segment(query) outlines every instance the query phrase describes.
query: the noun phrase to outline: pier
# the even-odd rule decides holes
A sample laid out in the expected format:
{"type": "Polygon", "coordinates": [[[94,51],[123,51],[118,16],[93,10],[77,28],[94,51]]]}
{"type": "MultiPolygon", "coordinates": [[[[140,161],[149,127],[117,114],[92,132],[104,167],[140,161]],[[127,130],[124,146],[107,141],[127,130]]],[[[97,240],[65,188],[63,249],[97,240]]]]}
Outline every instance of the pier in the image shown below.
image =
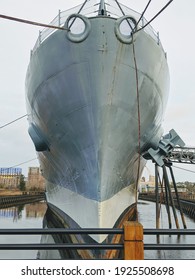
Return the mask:
{"type": "MultiPolygon", "coordinates": [[[[179,204],[174,194],[173,193],[173,198],[175,207],[178,209],[180,209],[181,206],[184,213],[190,217],[194,219],[195,219],[195,195],[188,195],[180,196],[180,206],[179,204]]],[[[140,193],[139,195],[139,199],[142,200],[156,202],[156,197],[154,193],[140,193]]],[[[162,200],[159,196],[159,200],[161,199],[161,201],[161,203],[166,204],[166,202],[164,198],[162,200]]]]}
{"type": "Polygon", "coordinates": [[[43,192],[24,192],[23,194],[19,195],[10,195],[0,196],[0,209],[5,208],[6,208],[19,205],[28,203],[37,202],[43,200],[45,200],[45,193],[43,192]]]}

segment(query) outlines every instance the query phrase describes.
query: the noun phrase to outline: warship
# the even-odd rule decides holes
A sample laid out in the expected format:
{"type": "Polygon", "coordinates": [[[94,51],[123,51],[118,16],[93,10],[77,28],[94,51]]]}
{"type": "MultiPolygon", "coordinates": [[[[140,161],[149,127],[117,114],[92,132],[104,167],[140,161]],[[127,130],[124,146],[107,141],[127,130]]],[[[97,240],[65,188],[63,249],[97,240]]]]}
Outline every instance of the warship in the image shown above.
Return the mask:
{"type": "MultiPolygon", "coordinates": [[[[46,195],[48,208],[44,221],[44,227],[85,228],[121,228],[126,221],[135,219],[139,180],[146,162],[142,154],[150,148],[156,149],[162,136],[162,124],[169,91],[169,73],[166,54],[160,41],[159,36],[141,14],[114,0],[106,1],[88,0],[73,8],[60,13],[50,24],[60,29],[46,28],[40,33],[37,42],[32,50],[26,77],[26,102],[29,125],[29,132],[38,155],[41,171],[46,181],[46,195]]],[[[99,255],[103,258],[113,258],[117,256],[116,251],[84,251],[69,250],[56,252],[40,252],[41,258],[95,258],[99,255]]],[[[105,243],[109,241],[117,242],[118,235],[89,235],[85,236],[77,234],[62,238],[64,242],[84,242],[105,243]]],[[[57,242],[60,236],[42,236],[44,242],[57,242]]]]}

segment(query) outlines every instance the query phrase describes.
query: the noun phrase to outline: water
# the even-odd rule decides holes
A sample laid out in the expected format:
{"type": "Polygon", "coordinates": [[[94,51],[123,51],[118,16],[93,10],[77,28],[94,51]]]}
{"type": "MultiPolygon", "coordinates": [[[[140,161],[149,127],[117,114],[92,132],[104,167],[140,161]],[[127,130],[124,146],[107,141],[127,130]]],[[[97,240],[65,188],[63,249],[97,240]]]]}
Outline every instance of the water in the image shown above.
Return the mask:
{"type": "MultiPolygon", "coordinates": [[[[152,250],[145,250],[144,255],[144,259],[175,259],[173,260],[182,259],[195,259],[195,250],[173,250],[175,251],[169,250],[158,250],[160,251],[152,250]]],[[[152,202],[139,201],[138,207],[139,217],[139,221],[143,226],[145,228],[156,228],[156,204],[152,202]]],[[[179,237],[176,235],[160,235],[160,243],[163,244],[195,244],[195,236],[186,235],[180,235],[179,237]]],[[[164,205],[162,205],[161,210],[161,221],[160,228],[165,229],[169,229],[166,209],[164,205]]],[[[144,235],[144,243],[146,244],[153,243],[157,243],[156,236],[144,235]]],[[[188,229],[195,229],[195,221],[187,216],[185,216],[186,225],[188,229]]],[[[182,230],[183,226],[181,219],[179,211],[177,213],[178,218],[180,227],[182,230]]],[[[172,229],[176,228],[173,216],[173,214],[171,218],[172,220],[172,229]]],[[[172,210],[171,213],[172,215],[172,210]]]]}
{"type": "MultiPolygon", "coordinates": [[[[14,207],[6,209],[0,209],[0,228],[7,228],[11,229],[16,228],[42,228],[42,224],[44,215],[46,210],[46,202],[37,202],[39,203],[28,204],[21,206],[14,207]]],[[[155,251],[145,250],[145,259],[195,259],[195,251],[182,250],[184,251],[173,251],[169,250],[159,251],[155,251]]],[[[143,226],[145,228],[155,228],[155,203],[143,201],[139,201],[138,206],[139,217],[139,221],[143,226]]],[[[0,243],[3,244],[25,243],[29,244],[34,243],[40,243],[41,237],[40,235],[24,236],[4,235],[0,235],[0,243]]],[[[37,251],[25,250],[26,251],[18,250],[20,251],[8,250],[0,250],[0,259],[36,259],[37,255],[37,251]]],[[[163,234],[160,238],[160,242],[165,244],[169,243],[174,244],[195,244],[195,236],[163,236],[163,234]]],[[[166,211],[164,206],[162,206],[161,217],[161,228],[168,228],[168,221],[166,211]]],[[[186,216],[185,217],[187,226],[190,230],[195,228],[195,221],[186,216]]],[[[144,243],[156,243],[156,236],[144,236],[144,243]]],[[[179,219],[180,227],[183,229],[181,219],[179,219]]],[[[172,222],[174,226],[174,220],[172,217],[172,222]]]]}
{"type": "MultiPolygon", "coordinates": [[[[17,228],[42,228],[43,217],[45,213],[46,209],[46,202],[37,202],[32,204],[27,204],[23,206],[18,206],[5,209],[0,209],[0,228],[12,229],[17,228]]],[[[0,244],[13,244],[18,243],[22,244],[25,243],[29,244],[34,243],[40,243],[41,235],[32,235],[27,236],[23,235],[0,235],[0,244]]],[[[37,255],[37,250],[30,251],[32,250],[0,250],[0,259],[36,259],[37,255]]]]}

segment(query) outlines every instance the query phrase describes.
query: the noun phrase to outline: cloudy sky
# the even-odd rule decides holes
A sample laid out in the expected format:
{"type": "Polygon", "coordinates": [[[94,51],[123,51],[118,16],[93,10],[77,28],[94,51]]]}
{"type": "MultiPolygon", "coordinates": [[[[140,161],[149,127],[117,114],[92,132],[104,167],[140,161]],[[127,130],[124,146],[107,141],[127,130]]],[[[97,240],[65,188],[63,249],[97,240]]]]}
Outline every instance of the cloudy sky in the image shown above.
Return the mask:
{"type": "MultiPolygon", "coordinates": [[[[170,5],[152,24],[156,31],[159,31],[161,41],[167,54],[171,80],[169,100],[163,126],[165,133],[174,128],[188,146],[195,146],[195,135],[194,112],[195,104],[194,99],[195,91],[194,87],[195,71],[194,34],[195,20],[194,16],[195,4],[194,0],[189,0],[184,4],[184,0],[174,0],[170,5]]],[[[33,47],[38,36],[39,31],[42,28],[9,21],[4,19],[0,19],[0,123],[0,127],[26,114],[25,101],[25,91],[24,89],[26,72],[30,56],[30,51],[33,47]]],[[[36,156],[35,150],[27,132],[28,126],[27,118],[26,117],[4,128],[0,129],[0,167],[9,167],[17,165],[24,162],[30,161],[21,165],[24,174],[27,175],[28,166],[38,166],[38,160],[33,160],[36,156]]],[[[59,9],[63,11],[84,1],[81,0],[0,0],[0,14],[8,15],[21,18],[44,23],[49,23],[57,14],[59,9]]],[[[146,17],[149,21],[169,0],[153,0],[146,14],[146,17]]],[[[120,2],[140,12],[141,13],[149,0],[121,0],[120,2]]],[[[195,174],[188,172],[175,169],[176,181],[195,181],[195,174]]],[[[184,165],[179,167],[195,170],[195,166],[184,165]]],[[[147,174],[153,173],[153,166],[149,164],[147,174]]]]}

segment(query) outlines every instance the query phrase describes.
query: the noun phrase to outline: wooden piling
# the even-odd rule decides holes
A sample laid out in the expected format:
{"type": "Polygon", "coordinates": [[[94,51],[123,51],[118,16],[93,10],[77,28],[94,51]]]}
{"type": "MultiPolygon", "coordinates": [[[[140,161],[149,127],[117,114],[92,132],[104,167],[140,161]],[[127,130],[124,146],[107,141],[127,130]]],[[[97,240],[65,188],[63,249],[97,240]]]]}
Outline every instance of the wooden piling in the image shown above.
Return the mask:
{"type": "Polygon", "coordinates": [[[144,253],[143,234],[143,227],[140,223],[136,222],[125,222],[124,225],[124,259],[127,260],[143,260],[144,258],[144,253]]]}

